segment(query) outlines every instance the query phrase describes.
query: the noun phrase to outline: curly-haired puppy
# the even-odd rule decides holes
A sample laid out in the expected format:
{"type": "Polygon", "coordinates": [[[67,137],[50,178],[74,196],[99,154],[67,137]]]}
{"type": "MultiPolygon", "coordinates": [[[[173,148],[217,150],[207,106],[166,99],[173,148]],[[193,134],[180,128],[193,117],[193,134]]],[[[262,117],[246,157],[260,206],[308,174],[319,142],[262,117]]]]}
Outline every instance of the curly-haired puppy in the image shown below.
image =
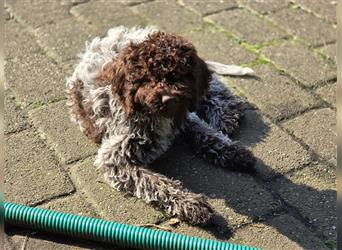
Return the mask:
{"type": "Polygon", "coordinates": [[[193,193],[183,188],[179,181],[170,179],[149,169],[149,164],[166,152],[176,137],[183,133],[196,152],[215,165],[231,170],[248,172],[253,170],[254,158],[251,152],[233,142],[228,136],[236,130],[243,115],[243,104],[241,100],[231,95],[215,74],[208,69],[208,65],[199,57],[193,45],[182,37],[161,32],[148,28],[143,29],[118,27],[108,31],[107,37],[96,38],[89,44],[67,85],[68,105],[72,119],[91,140],[100,145],[95,165],[105,169],[105,177],[112,187],[129,193],[159,207],[166,212],[192,224],[206,223],[212,216],[214,212],[203,195],[193,193]]]}

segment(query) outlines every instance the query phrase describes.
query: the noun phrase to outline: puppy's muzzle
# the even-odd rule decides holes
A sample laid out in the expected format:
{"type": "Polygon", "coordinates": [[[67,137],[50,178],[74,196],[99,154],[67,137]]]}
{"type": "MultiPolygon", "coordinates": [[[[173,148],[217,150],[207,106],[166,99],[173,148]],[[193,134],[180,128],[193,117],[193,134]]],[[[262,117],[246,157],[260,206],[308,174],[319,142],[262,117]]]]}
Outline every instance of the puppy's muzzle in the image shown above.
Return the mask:
{"type": "Polygon", "coordinates": [[[163,95],[161,99],[162,105],[163,105],[163,109],[165,112],[169,112],[172,113],[177,111],[179,107],[178,107],[180,103],[179,102],[179,98],[175,96],[169,95],[163,95]]]}

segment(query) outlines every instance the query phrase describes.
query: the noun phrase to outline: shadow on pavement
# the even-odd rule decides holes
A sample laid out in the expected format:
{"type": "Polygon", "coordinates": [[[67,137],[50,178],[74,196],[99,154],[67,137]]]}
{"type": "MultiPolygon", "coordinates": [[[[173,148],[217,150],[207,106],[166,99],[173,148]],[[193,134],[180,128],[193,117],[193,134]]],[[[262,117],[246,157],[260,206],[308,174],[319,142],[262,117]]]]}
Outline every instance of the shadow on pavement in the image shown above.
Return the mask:
{"type": "MultiPolygon", "coordinates": [[[[198,156],[196,156],[192,153],[191,146],[187,144],[180,138],[170,151],[152,165],[153,169],[164,174],[169,177],[180,180],[184,187],[196,193],[202,193],[212,199],[224,200],[225,206],[231,209],[236,213],[251,218],[251,221],[260,221],[266,225],[276,229],[279,233],[296,242],[305,249],[317,249],[315,243],[295,233],[296,227],[292,225],[281,224],[268,219],[274,217],[274,214],[289,212],[280,205],[280,201],[262,188],[263,182],[260,175],[250,176],[252,175],[228,171],[208,164],[198,156]]],[[[321,197],[330,197],[330,199],[336,199],[336,191],[332,190],[327,190],[319,191],[309,186],[296,184],[284,176],[280,176],[288,183],[289,190],[296,190],[299,196],[307,197],[317,199],[317,207],[322,206],[322,217],[325,218],[336,214],[336,211],[327,211],[322,204],[318,204],[321,197]]],[[[228,212],[224,216],[220,210],[212,225],[201,227],[218,239],[227,240],[232,236],[232,227],[226,217],[232,216],[234,221],[234,215],[228,212]]],[[[252,135],[247,133],[248,138],[242,139],[243,145],[251,148],[255,145],[262,142],[267,135],[269,129],[260,116],[257,115],[253,117],[253,128],[256,128],[252,135]]],[[[261,159],[258,159],[258,168],[263,172],[274,173],[275,171],[269,166],[263,163],[261,159]]],[[[239,140],[245,135],[236,133],[234,140],[239,140]]],[[[243,121],[242,127],[252,126],[243,121]]]]}

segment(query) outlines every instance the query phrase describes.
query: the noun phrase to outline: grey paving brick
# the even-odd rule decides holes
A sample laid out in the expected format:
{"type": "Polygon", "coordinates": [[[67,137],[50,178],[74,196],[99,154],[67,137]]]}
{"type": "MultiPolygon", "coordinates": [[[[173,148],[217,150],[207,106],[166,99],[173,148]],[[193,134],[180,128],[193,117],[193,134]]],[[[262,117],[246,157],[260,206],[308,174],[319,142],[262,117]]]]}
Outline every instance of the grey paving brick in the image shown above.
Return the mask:
{"type": "Polygon", "coordinates": [[[97,147],[81,133],[77,126],[70,121],[67,107],[64,101],[63,101],[35,109],[29,112],[29,115],[32,119],[34,124],[40,131],[46,139],[49,145],[55,150],[58,157],[63,163],[69,163],[87,157],[96,153],[97,147]]]}
{"type": "Polygon", "coordinates": [[[188,6],[198,12],[202,15],[207,15],[211,13],[218,12],[222,10],[225,10],[238,7],[236,0],[224,1],[200,1],[186,0],[182,0],[182,4],[186,6],[188,6]]]}
{"type": "Polygon", "coordinates": [[[17,58],[20,59],[24,58],[31,54],[35,54],[40,52],[41,50],[40,46],[37,44],[35,36],[29,33],[25,28],[25,27],[13,20],[9,20],[11,21],[6,21],[4,26],[5,30],[5,59],[17,58]]]}
{"type": "Polygon", "coordinates": [[[237,231],[231,241],[240,244],[246,244],[250,246],[259,247],[266,250],[283,249],[291,249],[295,250],[300,249],[326,250],[328,249],[321,240],[316,237],[311,233],[307,229],[300,221],[289,215],[280,215],[280,216],[273,218],[262,223],[252,224],[237,231]]]}
{"type": "Polygon", "coordinates": [[[183,7],[172,1],[156,1],[149,3],[145,4],[141,4],[132,8],[134,12],[148,19],[150,25],[154,25],[166,31],[174,33],[182,34],[191,30],[195,27],[201,25],[202,21],[201,17],[183,7]]]}
{"type": "Polygon", "coordinates": [[[32,28],[36,28],[45,24],[58,22],[69,16],[68,7],[60,5],[58,1],[42,1],[36,0],[32,1],[10,0],[5,4],[14,15],[18,19],[22,22],[28,25],[32,28]]]}
{"type": "Polygon", "coordinates": [[[283,8],[285,8],[289,5],[291,1],[289,0],[271,0],[265,1],[245,0],[238,0],[239,5],[249,8],[260,13],[261,14],[267,14],[273,12],[274,12],[283,8]]]}
{"type": "Polygon", "coordinates": [[[249,147],[258,159],[256,165],[256,167],[261,176],[266,179],[274,177],[280,174],[283,174],[298,168],[310,162],[310,155],[301,145],[293,140],[290,136],[268,120],[262,116],[259,112],[250,110],[246,112],[245,118],[241,125],[241,127],[234,139],[239,140],[244,145],[249,147]]]}
{"type": "Polygon", "coordinates": [[[73,7],[69,12],[85,23],[89,24],[96,33],[98,35],[105,35],[108,29],[118,26],[122,25],[127,27],[138,26],[144,26],[148,23],[141,17],[133,13],[129,8],[124,5],[124,1],[107,1],[104,5],[104,3],[100,1],[90,2],[73,7]],[[101,15],[94,15],[94,13],[101,13],[101,15]]]}
{"type": "Polygon", "coordinates": [[[7,235],[5,231],[4,238],[4,249],[9,250],[17,250],[21,248],[24,242],[24,237],[19,235],[7,235]]]}
{"type": "Polygon", "coordinates": [[[337,5],[337,1],[315,0],[317,1],[297,0],[293,1],[299,4],[303,7],[303,8],[313,12],[327,19],[332,22],[336,23],[337,22],[336,13],[337,5]]]}
{"type": "Polygon", "coordinates": [[[332,84],[329,84],[324,86],[317,89],[316,92],[322,99],[329,103],[333,106],[336,107],[336,83],[332,84]]]}
{"type": "Polygon", "coordinates": [[[324,60],[312,51],[303,46],[293,42],[287,42],[280,44],[264,48],[260,51],[271,59],[275,64],[278,67],[283,69],[297,79],[301,81],[304,85],[309,86],[314,86],[317,82],[333,78],[336,76],[336,70],[328,62],[324,60]]]}
{"type": "Polygon", "coordinates": [[[205,28],[203,29],[193,30],[185,35],[195,46],[200,56],[208,60],[217,61],[222,63],[231,64],[240,64],[247,63],[256,59],[256,55],[250,52],[243,48],[234,41],[233,41],[225,34],[221,32],[217,32],[209,28],[205,28]]]}
{"type": "Polygon", "coordinates": [[[26,119],[26,113],[20,109],[19,105],[17,104],[16,103],[14,97],[9,94],[10,93],[5,93],[5,106],[4,114],[5,128],[4,130],[5,134],[16,132],[26,129],[29,125],[26,119]]]}
{"type": "Polygon", "coordinates": [[[92,206],[99,211],[101,218],[112,220],[123,223],[127,223],[137,225],[139,224],[154,223],[163,217],[162,213],[141,201],[133,197],[128,196],[121,192],[116,191],[107,184],[103,182],[103,176],[101,171],[96,171],[95,167],[93,166],[94,158],[88,158],[83,162],[70,167],[70,173],[77,189],[84,193],[88,198],[92,206]]]}
{"type": "Polygon", "coordinates": [[[39,206],[39,207],[60,212],[76,214],[78,215],[92,217],[98,217],[98,216],[94,208],[86,201],[86,197],[82,194],[79,192],[76,193],[65,197],[50,201],[39,206]]]}
{"type": "Polygon", "coordinates": [[[258,65],[253,67],[253,69],[256,73],[257,78],[239,78],[233,79],[235,85],[247,98],[251,102],[255,104],[263,113],[268,115],[275,120],[280,120],[297,114],[307,109],[318,105],[319,101],[308,92],[300,87],[290,79],[280,73],[275,69],[268,65],[258,65]]]}
{"type": "Polygon", "coordinates": [[[337,45],[336,43],[332,43],[334,44],[330,44],[322,47],[319,49],[326,55],[330,58],[336,63],[337,61],[337,45]]]}
{"type": "Polygon", "coordinates": [[[307,221],[315,227],[318,234],[322,235],[327,239],[335,239],[336,237],[337,216],[336,211],[336,200],[337,196],[336,185],[336,173],[329,168],[322,165],[316,165],[312,164],[303,170],[302,170],[285,176],[275,181],[272,185],[275,190],[279,193],[284,200],[297,209],[307,221]]]}
{"type": "Polygon", "coordinates": [[[19,59],[16,58],[6,61],[5,68],[6,82],[9,87],[14,93],[18,101],[22,107],[39,105],[61,98],[64,94],[64,88],[65,76],[59,67],[52,61],[43,54],[31,54],[26,57],[19,59]]]}
{"type": "Polygon", "coordinates": [[[267,215],[271,214],[275,210],[279,209],[279,204],[273,199],[272,195],[261,186],[248,174],[235,173],[209,164],[197,156],[192,153],[191,146],[177,143],[162,157],[153,164],[152,168],[161,173],[172,178],[180,180],[184,187],[196,193],[202,193],[208,196],[210,202],[219,215],[221,223],[216,226],[216,230],[226,233],[228,227],[235,228],[240,226],[255,219],[260,219],[267,215]]]}
{"type": "Polygon", "coordinates": [[[5,65],[6,85],[14,92],[22,106],[35,105],[51,101],[64,95],[64,85],[65,77],[62,71],[54,62],[54,61],[46,56],[35,41],[34,36],[30,35],[22,26],[12,21],[6,23],[6,48],[7,58],[5,65]]]}
{"type": "Polygon", "coordinates": [[[30,130],[24,130],[24,131],[14,134],[6,136],[5,141],[5,197],[7,201],[20,203],[23,204],[32,204],[64,194],[67,194],[74,191],[74,187],[66,174],[53,157],[53,153],[47,149],[45,144],[40,140],[38,135],[30,130]]]}
{"type": "Polygon", "coordinates": [[[316,17],[310,13],[308,13],[298,8],[286,8],[268,16],[270,18],[281,26],[285,27],[288,32],[293,35],[301,38],[305,40],[311,44],[316,46],[331,42],[336,40],[336,30],[328,23],[316,17]]]}
{"type": "Polygon", "coordinates": [[[336,148],[337,150],[336,141],[336,113],[332,110],[328,108],[323,109],[315,110],[306,113],[300,116],[285,122],[282,125],[297,137],[312,148],[315,152],[319,154],[330,162],[336,165],[336,148]]]}
{"type": "Polygon", "coordinates": [[[43,49],[52,57],[58,62],[64,62],[73,59],[77,58],[78,54],[85,50],[85,45],[86,41],[89,41],[97,35],[90,31],[92,30],[90,28],[80,22],[77,21],[75,17],[71,17],[62,20],[56,23],[47,24],[36,29],[35,33],[38,39],[38,42],[43,49]]]}
{"type": "Polygon", "coordinates": [[[270,23],[250,13],[246,10],[242,9],[234,9],[228,11],[220,12],[220,13],[208,16],[207,18],[213,21],[220,26],[226,30],[235,34],[241,39],[253,44],[258,44],[263,43],[268,41],[282,38],[287,37],[286,32],[280,30],[274,26],[270,23]]]}

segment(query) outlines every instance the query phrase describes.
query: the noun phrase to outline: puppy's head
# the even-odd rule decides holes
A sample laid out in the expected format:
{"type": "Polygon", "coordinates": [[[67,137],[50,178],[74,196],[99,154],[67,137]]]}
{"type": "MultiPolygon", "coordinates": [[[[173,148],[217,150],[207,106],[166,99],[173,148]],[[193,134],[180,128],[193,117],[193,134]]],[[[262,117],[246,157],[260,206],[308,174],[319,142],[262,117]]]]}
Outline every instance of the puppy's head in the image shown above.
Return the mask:
{"type": "Polygon", "coordinates": [[[110,75],[112,87],[112,91],[120,97],[127,115],[138,113],[149,115],[172,117],[184,116],[187,111],[195,111],[201,97],[206,93],[211,73],[202,59],[198,57],[197,53],[193,45],[185,39],[181,37],[160,32],[152,33],[144,42],[137,44],[131,44],[123,50],[119,57],[107,71],[107,75],[110,75]]]}

